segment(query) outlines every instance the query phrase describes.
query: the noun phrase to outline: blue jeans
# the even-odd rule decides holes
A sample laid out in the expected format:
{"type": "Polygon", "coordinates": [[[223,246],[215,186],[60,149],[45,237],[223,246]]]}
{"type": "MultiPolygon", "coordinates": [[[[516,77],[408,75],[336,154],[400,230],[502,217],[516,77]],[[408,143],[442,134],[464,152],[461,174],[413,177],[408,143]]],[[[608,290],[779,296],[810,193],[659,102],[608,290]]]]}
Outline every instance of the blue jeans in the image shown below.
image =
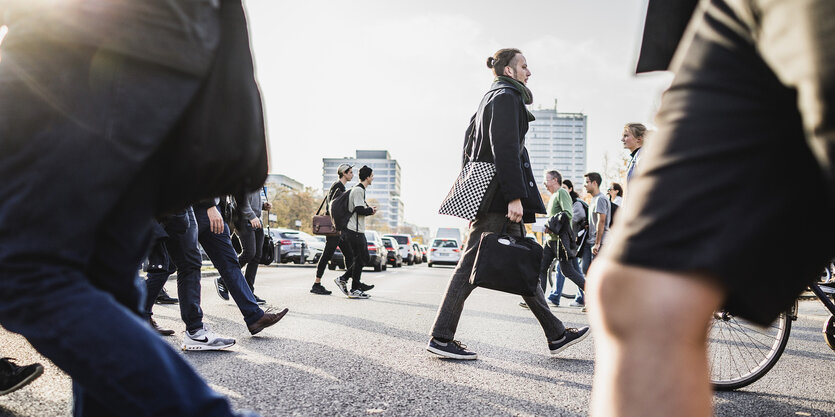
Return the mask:
{"type": "Polygon", "coordinates": [[[149,227],[158,202],[156,195],[162,181],[154,155],[200,86],[198,78],[81,45],[53,44],[35,39],[23,49],[3,48],[0,64],[0,236],[0,325],[25,337],[42,354],[71,376],[73,383],[75,416],[165,416],[233,416],[229,402],[210,388],[181,355],[154,333],[140,315],[146,287],[136,272],[149,244],[149,227]]]}
{"type": "Polygon", "coordinates": [[[181,317],[188,331],[194,331],[203,327],[203,313],[200,305],[201,299],[201,287],[200,283],[202,262],[197,243],[197,232],[198,228],[193,209],[190,207],[184,211],[185,219],[188,223],[187,229],[183,232],[175,230],[171,227],[164,227],[169,236],[166,244],[168,253],[171,259],[168,271],[153,273],[149,273],[146,280],[147,292],[145,307],[146,314],[150,317],[155,300],[170,275],[177,271],[177,287],[181,317]]]}
{"type": "MultiPolygon", "coordinates": [[[[579,258],[575,257],[567,261],[559,261],[557,265],[557,275],[555,279],[555,287],[553,291],[548,297],[556,304],[560,304],[560,300],[566,277],[563,273],[562,267],[564,263],[572,261],[573,265],[566,265],[566,267],[572,267],[576,273],[580,272],[579,258]]],[[[578,291],[574,299],[575,303],[584,304],[584,291],[582,287],[578,287],[578,291]]]]}
{"type": "Polygon", "coordinates": [[[202,208],[195,208],[195,214],[198,226],[198,240],[213,264],[218,271],[226,287],[242,314],[247,325],[254,323],[264,315],[264,311],[258,306],[253,293],[242,274],[237,255],[232,245],[228,226],[224,221],[224,231],[220,234],[210,231],[210,223],[206,209],[202,208]]]}

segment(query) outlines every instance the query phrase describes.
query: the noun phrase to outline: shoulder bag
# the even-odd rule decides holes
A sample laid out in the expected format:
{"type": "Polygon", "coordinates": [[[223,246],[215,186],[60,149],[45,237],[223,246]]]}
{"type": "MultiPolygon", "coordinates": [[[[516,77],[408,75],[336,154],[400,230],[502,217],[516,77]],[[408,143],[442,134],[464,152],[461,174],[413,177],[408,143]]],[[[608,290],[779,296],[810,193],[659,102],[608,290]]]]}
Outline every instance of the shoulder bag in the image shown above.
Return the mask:
{"type": "MultiPolygon", "coordinates": [[[[524,296],[535,296],[540,283],[539,278],[540,266],[544,249],[536,241],[523,237],[513,236],[507,233],[507,222],[500,233],[487,232],[482,234],[470,278],[470,283],[476,286],[524,296]]],[[[525,233],[523,225],[518,223],[524,237],[525,233]]]]}

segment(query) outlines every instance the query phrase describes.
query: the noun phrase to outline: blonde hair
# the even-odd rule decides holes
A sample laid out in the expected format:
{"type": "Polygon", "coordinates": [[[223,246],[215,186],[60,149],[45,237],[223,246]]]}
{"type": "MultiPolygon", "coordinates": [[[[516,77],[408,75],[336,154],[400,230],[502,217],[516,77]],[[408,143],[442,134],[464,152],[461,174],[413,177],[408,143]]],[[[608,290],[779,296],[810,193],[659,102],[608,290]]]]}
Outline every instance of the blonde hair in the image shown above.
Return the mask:
{"type": "Polygon", "coordinates": [[[647,129],[643,124],[639,123],[627,123],[624,127],[624,129],[628,129],[633,137],[637,139],[644,139],[647,129]]]}

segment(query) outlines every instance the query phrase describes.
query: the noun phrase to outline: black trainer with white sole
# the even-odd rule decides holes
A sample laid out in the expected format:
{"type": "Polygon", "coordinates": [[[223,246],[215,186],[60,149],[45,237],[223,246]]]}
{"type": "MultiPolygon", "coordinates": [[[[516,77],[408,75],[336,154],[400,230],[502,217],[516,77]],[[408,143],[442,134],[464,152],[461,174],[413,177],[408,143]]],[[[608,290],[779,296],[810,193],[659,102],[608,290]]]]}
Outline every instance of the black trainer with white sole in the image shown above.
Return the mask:
{"type": "Polygon", "coordinates": [[[585,339],[589,334],[589,326],[578,328],[567,328],[563,336],[559,340],[553,341],[549,341],[548,344],[551,355],[556,355],[558,354],[567,348],[585,339]]]}
{"type": "Polygon", "coordinates": [[[447,358],[461,360],[473,360],[477,359],[477,353],[467,350],[465,345],[458,341],[454,340],[445,343],[438,341],[434,338],[431,338],[426,349],[430,352],[447,358]]]}

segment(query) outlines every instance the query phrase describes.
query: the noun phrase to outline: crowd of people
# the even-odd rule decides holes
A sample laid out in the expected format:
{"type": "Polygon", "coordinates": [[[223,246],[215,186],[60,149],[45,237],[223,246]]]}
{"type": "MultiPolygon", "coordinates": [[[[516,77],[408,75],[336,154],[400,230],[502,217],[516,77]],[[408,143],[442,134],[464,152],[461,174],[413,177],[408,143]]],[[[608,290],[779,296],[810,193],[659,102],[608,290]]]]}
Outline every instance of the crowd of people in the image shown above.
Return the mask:
{"type": "MultiPolygon", "coordinates": [[[[184,350],[228,349],[236,339],[216,334],[202,322],[199,242],[221,276],[215,282],[219,296],[233,299],[251,336],[277,323],[289,310],[261,309],[265,301],[254,294],[262,230],[260,214],[270,206],[259,195],[266,173],[266,148],[261,103],[252,65],[241,1],[147,2],[115,0],[102,7],[76,7],[75,2],[58,3],[38,13],[0,13],[0,23],[9,27],[0,62],[0,275],[0,325],[25,337],[35,349],[73,378],[73,413],[78,416],[122,415],[253,416],[253,412],[237,411],[158,335],[173,335],[153,321],[152,306],[169,275],[176,272],[184,350]],[[242,255],[236,253],[230,237],[230,223],[241,238],[242,255]],[[136,271],[147,254],[149,275],[142,283],[136,271]],[[234,209],[221,205],[220,195],[233,195],[234,209]]],[[[792,218],[797,206],[790,194],[777,195],[752,210],[749,203],[774,190],[794,189],[824,212],[833,208],[835,138],[833,124],[833,53],[835,3],[824,0],[788,1],[650,0],[638,71],[672,70],[676,75],[657,116],[658,129],[644,154],[645,126],[626,124],[621,141],[630,154],[625,183],[604,190],[601,174],[587,172],[583,186],[591,198],[587,205],[556,169],[543,174],[551,198],[543,203],[525,146],[533,94],[526,84],[532,74],[520,49],[501,49],[486,61],[495,78],[473,117],[463,149],[463,161],[491,163],[496,169],[490,187],[471,195],[478,212],[469,225],[467,244],[439,304],[426,349],[433,354],[464,361],[478,356],[454,337],[466,300],[476,286],[470,280],[481,236],[546,215],[548,236],[535,292],[522,298],[543,329],[547,348],[554,356],[589,336],[591,327],[566,328],[547,305],[558,303],[565,277],[581,288],[572,304],[586,308],[595,334],[596,363],[590,413],[601,416],[710,416],[706,329],[713,312],[720,307],[765,326],[786,307],[835,253],[835,244],[828,240],[835,223],[826,217],[793,225],[806,244],[799,249],[773,244],[772,226],[792,218]],[[555,258],[560,272],[553,292],[546,297],[543,276],[555,258]],[[775,167],[792,167],[794,176],[775,175],[775,167]],[[727,227],[744,219],[746,227],[727,227]]],[[[364,200],[374,176],[367,165],[358,169],[359,184],[346,191],[354,166],[341,165],[327,198],[330,211],[350,212],[339,236],[330,236],[310,293],[331,294],[321,283],[326,260],[338,246],[346,256],[347,271],[334,282],[349,299],[368,299],[372,286],[360,281],[368,258],[364,219],[378,211],[364,200]]],[[[44,372],[40,364],[20,366],[8,358],[0,359],[0,396],[21,388],[44,372]]],[[[525,238],[522,227],[506,229],[513,238],[525,238]]]]}

